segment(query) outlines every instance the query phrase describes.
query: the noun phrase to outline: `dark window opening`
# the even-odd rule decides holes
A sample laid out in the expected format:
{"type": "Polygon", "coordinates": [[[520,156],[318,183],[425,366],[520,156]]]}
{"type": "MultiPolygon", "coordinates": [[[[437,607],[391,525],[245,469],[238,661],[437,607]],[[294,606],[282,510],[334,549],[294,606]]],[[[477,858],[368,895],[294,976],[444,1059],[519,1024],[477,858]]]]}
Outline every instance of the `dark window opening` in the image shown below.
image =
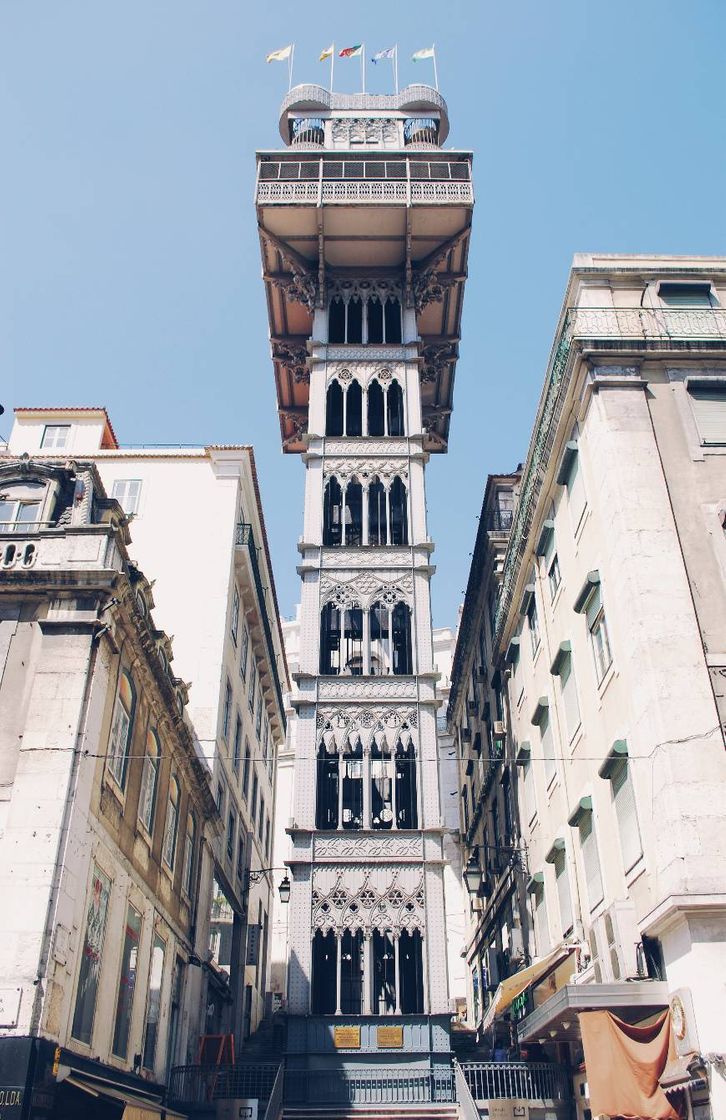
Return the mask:
{"type": "Polygon", "coordinates": [[[400,1006],[402,1014],[419,1014],[423,1012],[423,977],[421,933],[417,930],[410,931],[404,930],[400,933],[399,944],[400,1006]]]}
{"type": "Polygon", "coordinates": [[[339,777],[339,760],[334,745],[329,749],[322,741],[318,749],[317,774],[316,827],[321,830],[335,830],[338,826],[339,777]]]}
{"type": "Polygon", "coordinates": [[[352,381],[348,388],[346,396],[346,435],[353,437],[362,435],[362,390],[360,384],[356,381],[352,381]]]}
{"type": "Polygon", "coordinates": [[[331,603],[325,605],[321,613],[320,654],[320,675],[333,675],[339,673],[340,657],[340,611],[331,603]]]}
{"type": "Polygon", "coordinates": [[[341,544],[342,538],[342,489],[336,478],[332,477],[326,485],[324,495],[324,509],[323,544],[327,546],[336,546],[341,544]]]}
{"type": "Polygon", "coordinates": [[[371,747],[370,766],[371,788],[371,827],[376,830],[389,830],[393,827],[394,819],[393,803],[394,765],[390,750],[385,743],[380,744],[374,739],[371,747]]]}
{"type": "Polygon", "coordinates": [[[392,381],[387,391],[386,399],[387,409],[388,431],[389,436],[402,436],[404,432],[403,409],[403,393],[402,388],[397,381],[392,381]]]}
{"type": "Polygon", "coordinates": [[[373,1014],[383,1015],[395,1012],[396,1008],[395,977],[395,962],[393,938],[390,931],[382,932],[374,929],[372,938],[373,958],[373,1014]]]}
{"type": "Polygon", "coordinates": [[[395,786],[396,808],[396,821],[398,829],[414,829],[418,827],[416,758],[413,742],[408,733],[408,743],[404,743],[403,738],[398,740],[395,756],[395,786]]]}
{"type": "Polygon", "coordinates": [[[342,826],[344,830],[360,830],[363,826],[363,751],[361,741],[359,737],[354,744],[350,744],[341,759],[342,771],[342,826]]]}
{"type": "Polygon", "coordinates": [[[356,482],[348,482],[345,493],[345,546],[360,546],[362,542],[363,500],[361,483],[356,482]]]}
{"type": "Polygon", "coordinates": [[[343,436],[343,393],[340,384],[336,381],[332,381],[327,391],[326,408],[326,435],[331,436],[343,436]]]}
{"type": "Polygon", "coordinates": [[[401,308],[399,300],[396,298],[386,300],[384,312],[385,322],[385,340],[387,344],[393,344],[400,343],[402,339],[401,318],[401,308]]]}
{"type": "Polygon", "coordinates": [[[329,324],[328,339],[329,343],[345,343],[345,331],[346,309],[344,302],[339,298],[331,300],[329,311],[329,324]]]}
{"type": "Polygon", "coordinates": [[[363,316],[363,302],[358,298],[354,297],[347,303],[347,333],[346,342],[349,344],[360,344],[363,340],[362,336],[363,316]]]}
{"type": "Polygon", "coordinates": [[[384,318],[383,307],[380,301],[377,297],[372,297],[368,302],[367,306],[368,326],[368,342],[371,344],[378,344],[383,343],[383,322],[384,318]]]}
{"type": "Polygon", "coordinates": [[[384,393],[382,388],[378,381],[374,380],[369,385],[367,394],[368,402],[368,432],[369,436],[383,436],[385,428],[384,419],[384,393]]]}
{"type": "Polygon", "coordinates": [[[395,605],[392,614],[393,658],[393,674],[398,675],[406,675],[413,673],[412,660],[411,631],[410,610],[405,603],[400,602],[395,605]]]}
{"type": "Polygon", "coordinates": [[[385,604],[378,602],[372,605],[369,612],[370,632],[370,669],[371,675],[384,675],[390,672],[390,643],[389,610],[385,604]]]}
{"type": "Polygon", "coordinates": [[[408,545],[408,525],[407,512],[406,489],[400,478],[395,477],[390,490],[390,513],[391,545],[408,545]]]}
{"type": "Polygon", "coordinates": [[[337,977],[337,941],[333,931],[326,934],[317,930],[313,938],[312,987],[311,1009],[314,1014],[336,1014],[337,977]]]}
{"type": "Polygon", "coordinates": [[[387,544],[386,497],[385,489],[380,481],[376,478],[369,486],[369,544],[379,546],[387,544]]]}
{"type": "Polygon", "coordinates": [[[361,930],[354,931],[346,930],[343,934],[341,941],[341,1014],[358,1015],[362,1013],[363,982],[363,935],[361,930]]]}

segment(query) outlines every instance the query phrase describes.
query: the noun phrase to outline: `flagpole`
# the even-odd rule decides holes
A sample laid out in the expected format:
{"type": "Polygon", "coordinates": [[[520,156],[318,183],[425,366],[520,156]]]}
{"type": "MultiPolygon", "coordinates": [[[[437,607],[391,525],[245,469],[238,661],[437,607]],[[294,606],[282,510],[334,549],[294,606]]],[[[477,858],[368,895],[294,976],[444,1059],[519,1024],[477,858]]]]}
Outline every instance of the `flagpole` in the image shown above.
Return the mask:
{"type": "Polygon", "coordinates": [[[330,88],[331,94],[333,91],[334,69],[335,45],[333,42],[333,47],[331,55],[331,65],[330,84],[330,88]]]}
{"type": "Polygon", "coordinates": [[[293,43],[289,58],[289,81],[288,92],[291,90],[292,82],[293,65],[295,44],[293,43]]]}
{"type": "Polygon", "coordinates": [[[361,59],[362,87],[362,92],[365,93],[365,43],[362,44],[361,59]]]}
{"type": "Polygon", "coordinates": [[[432,56],[434,72],[435,86],[438,93],[439,87],[438,80],[436,58],[435,43],[432,47],[433,52],[432,56]]]}
{"type": "Polygon", "coordinates": [[[395,91],[397,95],[399,91],[398,78],[398,63],[397,58],[398,44],[396,44],[394,48],[393,65],[394,71],[395,91]]]}

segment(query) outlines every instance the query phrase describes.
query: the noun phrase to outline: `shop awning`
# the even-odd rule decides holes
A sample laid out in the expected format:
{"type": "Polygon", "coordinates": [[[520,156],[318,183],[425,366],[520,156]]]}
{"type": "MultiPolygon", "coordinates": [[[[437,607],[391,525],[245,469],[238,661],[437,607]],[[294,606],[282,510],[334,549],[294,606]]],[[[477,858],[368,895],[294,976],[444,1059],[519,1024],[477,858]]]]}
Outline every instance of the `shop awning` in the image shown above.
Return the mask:
{"type": "Polygon", "coordinates": [[[162,1105],[162,1098],[157,1094],[145,1095],[121,1084],[70,1069],[66,1076],[58,1079],[65,1085],[71,1086],[96,1098],[100,1098],[114,1104],[124,1110],[120,1114],[121,1120],[188,1120],[185,1116],[162,1105]]]}
{"type": "Polygon", "coordinates": [[[482,1030],[486,1030],[498,1015],[507,1009],[518,995],[573,953],[577,947],[573,945],[562,944],[544,957],[502,981],[497,988],[494,998],[488,1008],[482,1024],[482,1030]]]}

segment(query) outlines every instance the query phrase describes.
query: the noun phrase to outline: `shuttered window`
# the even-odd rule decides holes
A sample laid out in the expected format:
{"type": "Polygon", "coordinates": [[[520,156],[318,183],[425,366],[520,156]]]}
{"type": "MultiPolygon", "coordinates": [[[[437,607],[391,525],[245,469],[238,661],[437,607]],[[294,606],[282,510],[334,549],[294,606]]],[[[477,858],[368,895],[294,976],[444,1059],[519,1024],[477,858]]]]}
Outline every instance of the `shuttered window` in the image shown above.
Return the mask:
{"type": "Polygon", "coordinates": [[[532,762],[527,762],[522,768],[524,791],[524,800],[528,823],[532,820],[536,812],[536,801],[534,785],[534,776],[532,762]]]}
{"type": "Polygon", "coordinates": [[[572,903],[567,868],[566,852],[564,848],[556,853],[554,863],[562,933],[564,937],[573,929],[573,918],[572,903]]]}
{"type": "Polygon", "coordinates": [[[581,721],[572,655],[568,654],[562,658],[560,670],[560,685],[565,717],[568,739],[572,739],[580,725],[581,721]]]}
{"type": "Polygon", "coordinates": [[[580,463],[579,452],[573,456],[566,484],[570,514],[573,532],[577,530],[584,514],[587,502],[580,463]]]}
{"type": "Polygon", "coordinates": [[[551,724],[547,710],[542,717],[539,727],[541,740],[541,744],[544,761],[544,766],[545,778],[548,785],[555,775],[556,771],[556,767],[554,755],[554,743],[551,724]]]}
{"type": "Polygon", "coordinates": [[[586,889],[589,907],[590,911],[594,910],[603,897],[603,887],[597,843],[592,812],[584,812],[578,824],[580,842],[586,881],[586,889]]]}
{"type": "Polygon", "coordinates": [[[633,867],[642,854],[642,844],[638,823],[634,788],[627,758],[618,762],[611,771],[611,788],[616,811],[624,869],[626,873],[633,867]]]}
{"type": "Polygon", "coordinates": [[[548,952],[550,946],[550,942],[545,897],[544,884],[538,884],[533,894],[534,908],[534,920],[536,943],[536,953],[539,958],[548,952]]]}
{"type": "Polygon", "coordinates": [[[702,383],[698,384],[690,383],[688,389],[699,434],[702,443],[708,445],[726,444],[726,383],[720,381],[718,385],[710,386],[702,383]]]}

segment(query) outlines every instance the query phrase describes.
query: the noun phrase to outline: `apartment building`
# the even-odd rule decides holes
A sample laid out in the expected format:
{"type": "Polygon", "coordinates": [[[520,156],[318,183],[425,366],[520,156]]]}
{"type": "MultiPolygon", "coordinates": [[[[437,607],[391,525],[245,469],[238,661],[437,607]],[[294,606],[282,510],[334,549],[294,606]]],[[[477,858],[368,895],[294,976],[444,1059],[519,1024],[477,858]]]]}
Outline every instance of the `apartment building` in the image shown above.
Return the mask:
{"type": "Polygon", "coordinates": [[[198,748],[187,712],[187,686],[175,671],[170,637],[156,626],[151,583],[132,560],[128,522],[116,499],[108,499],[95,465],[79,458],[65,464],[24,456],[0,463],[0,894],[3,900],[3,936],[0,940],[0,1069],[7,1116],[112,1118],[125,1106],[137,1116],[158,1117],[169,1070],[205,1026],[190,967],[198,957],[200,914],[210,898],[212,867],[205,855],[222,829],[206,764],[198,748]]]}
{"type": "MultiPolygon", "coordinates": [[[[233,1034],[238,1049],[264,1016],[268,992],[270,928],[273,886],[271,868],[276,755],[285,735],[284,691],[289,685],[253,450],[246,446],[127,448],[119,444],[108,416],[103,408],[17,409],[7,451],[14,457],[27,453],[49,462],[83,457],[94,461],[108,494],[117,499],[130,519],[133,539],[131,555],[153,581],[156,619],[174,637],[175,667],[189,687],[189,710],[197,743],[210,769],[218,812],[225,826],[208,853],[213,865],[213,898],[205,923],[205,942],[197,975],[198,997],[207,1017],[201,1034],[233,1034]]],[[[186,1059],[197,1061],[200,1039],[190,1039],[186,1059]]]]}

